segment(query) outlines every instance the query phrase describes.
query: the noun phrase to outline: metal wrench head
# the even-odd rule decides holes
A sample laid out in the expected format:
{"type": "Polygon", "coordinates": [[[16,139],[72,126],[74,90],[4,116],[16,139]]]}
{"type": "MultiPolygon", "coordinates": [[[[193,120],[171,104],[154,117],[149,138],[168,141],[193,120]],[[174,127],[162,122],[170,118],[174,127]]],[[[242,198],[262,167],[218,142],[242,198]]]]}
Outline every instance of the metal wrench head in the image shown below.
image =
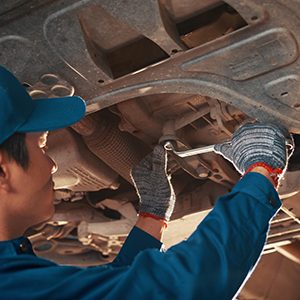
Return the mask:
{"type": "Polygon", "coordinates": [[[166,151],[174,151],[175,150],[173,144],[172,145],[171,141],[166,141],[163,146],[166,151]]]}

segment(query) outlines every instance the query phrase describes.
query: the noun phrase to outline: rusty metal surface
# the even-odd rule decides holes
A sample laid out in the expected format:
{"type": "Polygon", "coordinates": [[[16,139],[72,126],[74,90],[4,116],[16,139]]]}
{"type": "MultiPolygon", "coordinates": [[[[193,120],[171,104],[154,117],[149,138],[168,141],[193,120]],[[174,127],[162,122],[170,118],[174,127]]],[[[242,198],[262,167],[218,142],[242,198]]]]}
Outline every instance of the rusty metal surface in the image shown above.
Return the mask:
{"type": "Polygon", "coordinates": [[[81,192],[96,191],[108,188],[117,189],[119,185],[118,182],[118,173],[114,172],[111,168],[100,160],[88,150],[79,135],[69,129],[62,129],[50,133],[48,140],[48,145],[49,149],[48,154],[56,163],[59,167],[56,173],[52,176],[55,183],[55,189],[68,189],[74,191],[83,191],[81,192]]]}
{"type": "MultiPolygon", "coordinates": [[[[146,145],[142,143],[137,139],[126,132],[122,132],[118,129],[116,120],[112,119],[108,120],[105,115],[101,115],[94,118],[87,116],[93,124],[94,121],[94,130],[88,135],[84,135],[83,138],[90,151],[109,166],[113,170],[117,171],[121,176],[129,182],[131,182],[130,173],[131,168],[139,162],[146,154],[150,152],[146,145]]],[[[76,129],[78,133],[86,133],[86,130],[77,126],[76,129]]]]}
{"type": "Polygon", "coordinates": [[[300,132],[300,121],[299,104],[296,96],[299,90],[299,54],[298,50],[300,4],[296,1],[225,1],[240,14],[248,25],[187,51],[179,31],[178,20],[217,5],[218,1],[204,1],[201,6],[190,1],[130,1],[82,0],[84,1],[35,1],[35,6],[28,14],[24,14],[24,8],[29,6],[16,1],[8,6],[9,10],[2,8],[4,14],[0,16],[1,31],[0,36],[0,62],[13,70],[22,81],[35,82],[41,75],[51,72],[60,76],[75,86],[75,93],[81,95],[86,99],[91,112],[134,97],[171,92],[206,95],[229,103],[255,118],[262,120],[277,120],[294,132],[300,132]],[[128,58],[128,51],[134,51],[135,47],[145,50],[139,41],[147,39],[146,45],[155,52],[151,60],[142,61],[131,68],[130,61],[127,61],[128,70],[140,71],[135,74],[124,74],[124,68],[114,65],[111,56],[118,54],[128,58]],[[180,13],[182,4],[186,11],[180,13]],[[104,42],[102,46],[100,36],[104,42]]]}

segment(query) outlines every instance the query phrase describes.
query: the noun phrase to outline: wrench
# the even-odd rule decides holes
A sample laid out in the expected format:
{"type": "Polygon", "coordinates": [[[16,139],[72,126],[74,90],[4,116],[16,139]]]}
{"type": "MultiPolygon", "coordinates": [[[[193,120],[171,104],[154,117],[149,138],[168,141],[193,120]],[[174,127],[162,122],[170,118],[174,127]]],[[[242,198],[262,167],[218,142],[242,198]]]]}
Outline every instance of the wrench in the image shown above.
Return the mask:
{"type": "MultiPolygon", "coordinates": [[[[164,145],[165,150],[170,151],[171,151],[175,154],[180,157],[188,157],[200,154],[209,153],[214,151],[215,144],[213,145],[206,146],[192,149],[188,150],[180,151],[176,151],[171,141],[166,141],[164,145]]],[[[286,146],[288,150],[294,149],[293,148],[293,141],[289,140],[286,140],[286,146]]],[[[230,144],[231,142],[232,141],[227,141],[222,144],[230,144]]]]}
{"type": "MultiPolygon", "coordinates": [[[[180,157],[187,157],[196,155],[200,154],[209,153],[214,151],[214,146],[216,145],[212,145],[196,148],[192,149],[183,151],[176,151],[171,141],[166,141],[164,145],[165,150],[170,151],[171,151],[175,154],[180,157]]],[[[229,144],[231,142],[227,141],[229,142],[224,142],[229,144]]]]}

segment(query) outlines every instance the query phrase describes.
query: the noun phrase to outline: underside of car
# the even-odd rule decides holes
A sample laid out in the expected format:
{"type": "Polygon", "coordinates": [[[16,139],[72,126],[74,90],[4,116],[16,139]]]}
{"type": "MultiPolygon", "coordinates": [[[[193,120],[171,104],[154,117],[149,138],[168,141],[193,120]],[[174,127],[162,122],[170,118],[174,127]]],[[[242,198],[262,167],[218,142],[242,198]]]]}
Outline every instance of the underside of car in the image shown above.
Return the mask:
{"type": "MultiPolygon", "coordinates": [[[[290,161],[287,173],[278,190],[284,204],[271,224],[270,231],[260,264],[239,296],[240,300],[261,299],[284,299],[300,299],[300,292],[296,282],[300,280],[300,154],[296,146],[300,143],[300,87],[299,82],[300,2],[295,0],[230,0],[226,1],[210,0],[90,0],[72,1],[34,0],[4,0],[0,6],[0,63],[16,74],[33,98],[42,98],[75,95],[81,96],[87,103],[87,114],[84,119],[70,128],[51,132],[48,139],[49,155],[57,162],[58,170],[54,177],[56,193],[54,218],[27,231],[37,254],[64,264],[88,265],[103,264],[113,260],[137,218],[138,200],[130,175],[131,169],[158,144],[164,145],[168,140],[178,152],[227,141],[240,125],[255,120],[280,124],[294,134],[296,149],[290,161]]],[[[177,197],[176,207],[166,235],[166,245],[170,246],[186,238],[213,207],[218,197],[230,191],[240,176],[231,164],[215,153],[209,153],[182,158],[170,151],[168,167],[177,197]]]]}

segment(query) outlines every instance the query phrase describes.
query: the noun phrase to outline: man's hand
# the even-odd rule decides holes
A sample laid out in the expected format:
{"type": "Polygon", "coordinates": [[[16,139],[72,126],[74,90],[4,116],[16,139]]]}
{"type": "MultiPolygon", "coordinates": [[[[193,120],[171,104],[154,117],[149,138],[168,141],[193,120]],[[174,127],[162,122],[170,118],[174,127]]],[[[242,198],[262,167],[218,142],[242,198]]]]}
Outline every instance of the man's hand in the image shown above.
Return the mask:
{"type": "Polygon", "coordinates": [[[152,153],[148,154],[131,172],[131,176],[140,199],[140,208],[139,210],[140,214],[146,214],[164,220],[169,221],[174,208],[176,197],[171,184],[170,178],[167,174],[167,156],[166,152],[162,146],[156,146],[152,153]]]}
{"type": "Polygon", "coordinates": [[[252,166],[262,163],[274,170],[279,170],[278,173],[283,173],[286,168],[288,160],[292,153],[294,148],[293,137],[284,129],[274,124],[255,123],[251,124],[249,123],[239,128],[233,135],[230,144],[219,144],[215,146],[215,152],[220,154],[233,163],[236,169],[243,175],[252,166]],[[289,148],[290,152],[288,153],[287,145],[289,148]]]}

